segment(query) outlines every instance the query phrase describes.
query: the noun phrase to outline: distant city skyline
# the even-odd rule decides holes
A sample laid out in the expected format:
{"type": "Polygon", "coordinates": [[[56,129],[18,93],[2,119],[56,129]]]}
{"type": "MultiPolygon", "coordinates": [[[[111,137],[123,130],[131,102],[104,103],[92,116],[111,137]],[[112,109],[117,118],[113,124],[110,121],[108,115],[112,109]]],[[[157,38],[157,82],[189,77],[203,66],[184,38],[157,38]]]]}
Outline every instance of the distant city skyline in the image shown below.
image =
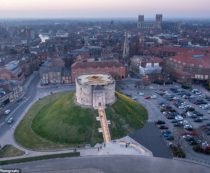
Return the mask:
{"type": "Polygon", "coordinates": [[[13,0],[0,0],[1,5],[0,8],[0,18],[115,18],[122,17],[133,18],[140,14],[144,14],[146,18],[154,17],[155,13],[160,13],[169,18],[210,18],[210,1],[208,0],[189,0],[149,0],[151,1],[145,0],[108,0],[78,0],[74,1],[70,0],[13,0]]]}

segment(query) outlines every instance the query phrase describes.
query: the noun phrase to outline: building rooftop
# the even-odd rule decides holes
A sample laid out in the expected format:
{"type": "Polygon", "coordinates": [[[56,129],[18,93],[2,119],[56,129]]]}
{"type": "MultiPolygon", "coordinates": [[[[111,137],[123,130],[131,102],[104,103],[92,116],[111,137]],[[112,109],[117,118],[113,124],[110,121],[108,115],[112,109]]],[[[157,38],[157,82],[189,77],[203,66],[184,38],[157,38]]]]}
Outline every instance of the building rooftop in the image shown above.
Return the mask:
{"type": "Polygon", "coordinates": [[[119,61],[115,61],[114,60],[110,61],[102,61],[86,62],[77,62],[72,65],[72,68],[97,68],[112,67],[123,67],[123,66],[119,61]]]}
{"type": "Polygon", "coordinates": [[[182,52],[175,56],[170,58],[170,60],[175,61],[173,62],[177,62],[186,66],[190,66],[202,68],[210,68],[210,55],[209,53],[202,50],[190,50],[192,51],[188,51],[182,52]]]}
{"type": "Polygon", "coordinates": [[[18,67],[19,63],[19,61],[12,61],[7,64],[5,66],[6,69],[9,70],[13,71],[14,70],[18,67]]]}
{"type": "Polygon", "coordinates": [[[78,77],[77,76],[77,80],[76,78],[77,82],[83,85],[91,85],[95,86],[100,85],[105,85],[110,84],[114,82],[114,79],[110,76],[112,75],[102,74],[90,74],[86,75],[82,75],[78,77]]]}

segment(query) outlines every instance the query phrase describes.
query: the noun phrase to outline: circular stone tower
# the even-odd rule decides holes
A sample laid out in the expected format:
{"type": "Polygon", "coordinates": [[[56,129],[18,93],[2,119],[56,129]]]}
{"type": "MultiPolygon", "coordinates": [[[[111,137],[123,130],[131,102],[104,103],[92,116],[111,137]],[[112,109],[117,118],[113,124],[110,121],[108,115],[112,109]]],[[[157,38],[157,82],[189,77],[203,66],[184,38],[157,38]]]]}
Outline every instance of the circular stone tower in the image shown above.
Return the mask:
{"type": "Polygon", "coordinates": [[[103,106],[104,108],[107,104],[109,105],[114,103],[116,99],[115,96],[115,80],[110,76],[112,75],[102,74],[91,74],[87,75],[82,75],[77,77],[75,83],[76,81],[76,102],[81,105],[86,106],[97,108],[99,107],[97,106],[103,106]]]}

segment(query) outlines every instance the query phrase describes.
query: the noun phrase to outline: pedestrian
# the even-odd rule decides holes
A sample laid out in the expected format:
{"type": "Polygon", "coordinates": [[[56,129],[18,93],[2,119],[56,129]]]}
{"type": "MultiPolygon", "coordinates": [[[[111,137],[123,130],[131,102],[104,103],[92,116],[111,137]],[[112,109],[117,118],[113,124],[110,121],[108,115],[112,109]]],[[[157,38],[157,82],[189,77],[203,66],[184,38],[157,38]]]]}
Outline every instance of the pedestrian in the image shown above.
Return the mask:
{"type": "Polygon", "coordinates": [[[98,150],[99,152],[99,148],[98,146],[98,150]]]}

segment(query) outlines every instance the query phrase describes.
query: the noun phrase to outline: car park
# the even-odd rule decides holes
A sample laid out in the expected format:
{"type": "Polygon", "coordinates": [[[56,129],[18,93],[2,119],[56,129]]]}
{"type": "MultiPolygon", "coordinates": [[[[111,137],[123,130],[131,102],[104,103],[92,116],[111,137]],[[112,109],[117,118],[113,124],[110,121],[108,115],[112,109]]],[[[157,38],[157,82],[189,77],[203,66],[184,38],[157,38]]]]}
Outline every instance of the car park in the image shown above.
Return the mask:
{"type": "MultiPolygon", "coordinates": [[[[205,98],[207,98],[201,91],[197,90],[193,91],[184,89],[178,87],[167,89],[159,89],[151,92],[147,92],[147,97],[145,92],[145,99],[153,99],[153,95],[157,96],[156,100],[151,100],[151,104],[158,106],[161,113],[162,113],[161,120],[157,120],[155,123],[161,131],[162,137],[170,143],[169,141],[176,139],[181,135],[189,136],[194,137],[186,140],[189,145],[193,147],[199,145],[201,140],[201,135],[205,135],[205,137],[210,137],[210,121],[208,126],[206,120],[209,120],[210,108],[210,102],[205,98]],[[173,129],[179,129],[177,133],[173,134],[173,129]],[[205,128],[200,128],[201,125],[202,127],[205,123],[205,128]],[[166,123],[171,123],[169,124],[166,123]],[[199,130],[196,129],[201,129],[199,130]]],[[[210,100],[210,96],[208,99],[210,100]]]]}

